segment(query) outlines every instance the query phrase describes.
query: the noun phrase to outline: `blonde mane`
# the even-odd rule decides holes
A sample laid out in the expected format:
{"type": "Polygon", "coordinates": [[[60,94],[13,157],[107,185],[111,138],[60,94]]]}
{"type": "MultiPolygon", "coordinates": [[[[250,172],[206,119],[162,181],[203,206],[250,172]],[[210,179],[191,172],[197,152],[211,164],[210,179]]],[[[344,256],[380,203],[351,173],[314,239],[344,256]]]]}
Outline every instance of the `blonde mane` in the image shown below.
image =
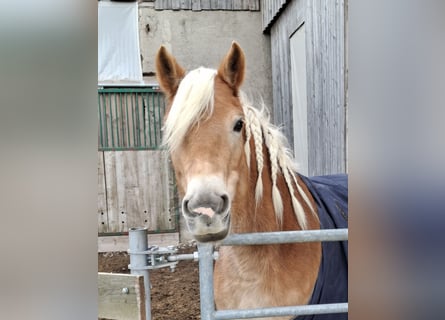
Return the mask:
{"type": "Polygon", "coordinates": [[[272,197],[275,213],[278,223],[282,226],[283,214],[283,205],[281,195],[277,185],[277,178],[279,171],[283,174],[287,187],[291,196],[293,210],[299,224],[302,229],[307,229],[307,219],[303,208],[301,204],[295,196],[294,184],[296,187],[297,191],[302,197],[304,201],[308,206],[313,214],[315,214],[314,208],[306,194],[297,181],[296,171],[296,165],[291,156],[291,152],[287,146],[287,141],[285,137],[278,128],[271,124],[263,106],[261,110],[254,108],[247,100],[243,94],[241,100],[245,117],[246,135],[245,151],[247,162],[250,165],[250,154],[251,154],[249,141],[251,136],[253,138],[258,172],[258,178],[256,183],[255,196],[258,205],[263,193],[262,179],[261,174],[263,170],[263,144],[267,149],[271,166],[272,197]]]}
{"type": "Polygon", "coordinates": [[[211,115],[213,111],[214,93],[214,79],[217,73],[217,70],[201,67],[188,73],[181,82],[174,99],[167,118],[164,125],[164,143],[170,151],[174,151],[181,143],[190,128],[195,124],[202,120],[205,114],[211,115]]]}
{"type": "MultiPolygon", "coordinates": [[[[301,229],[307,229],[307,220],[303,207],[295,196],[294,186],[312,212],[316,213],[309,199],[297,181],[296,167],[287,144],[285,136],[274,126],[270,122],[263,106],[261,111],[253,107],[242,93],[240,98],[244,114],[246,141],[244,146],[247,164],[250,165],[251,152],[249,142],[252,137],[254,143],[258,174],[255,191],[255,198],[258,205],[263,195],[262,173],[264,168],[263,145],[267,148],[271,165],[272,197],[276,218],[281,227],[283,219],[283,206],[281,194],[277,186],[278,173],[282,173],[291,197],[293,210],[301,229]]],[[[188,73],[181,82],[164,126],[164,143],[171,151],[176,149],[181,143],[190,128],[201,121],[206,114],[210,116],[213,111],[214,93],[214,78],[217,73],[216,70],[201,67],[188,73]]]]}

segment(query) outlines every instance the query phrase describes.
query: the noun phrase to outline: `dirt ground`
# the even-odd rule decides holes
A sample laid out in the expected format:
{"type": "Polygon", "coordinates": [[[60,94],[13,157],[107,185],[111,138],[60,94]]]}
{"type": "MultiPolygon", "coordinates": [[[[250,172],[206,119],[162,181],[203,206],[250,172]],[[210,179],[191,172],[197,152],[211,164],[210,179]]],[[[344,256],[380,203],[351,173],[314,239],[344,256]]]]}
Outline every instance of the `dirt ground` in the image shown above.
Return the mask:
{"type": "MultiPolygon", "coordinates": [[[[180,261],[177,266],[175,272],[171,273],[170,268],[164,268],[150,271],[150,280],[152,287],[151,291],[152,315],[152,320],[174,320],[178,319],[185,320],[195,320],[200,319],[199,290],[199,280],[198,263],[191,260],[180,261]]],[[[129,260],[129,255],[124,252],[113,252],[109,253],[98,253],[98,272],[130,273],[128,268],[129,260]]],[[[191,253],[198,250],[195,245],[187,245],[179,248],[178,253],[191,253]]]]}

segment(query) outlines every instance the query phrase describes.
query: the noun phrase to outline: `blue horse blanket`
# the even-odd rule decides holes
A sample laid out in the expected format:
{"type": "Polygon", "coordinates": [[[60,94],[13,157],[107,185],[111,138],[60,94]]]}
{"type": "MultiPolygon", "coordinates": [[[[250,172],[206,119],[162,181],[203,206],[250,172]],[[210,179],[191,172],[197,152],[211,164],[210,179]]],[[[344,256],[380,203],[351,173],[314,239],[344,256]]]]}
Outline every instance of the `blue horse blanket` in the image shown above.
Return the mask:
{"type": "MultiPolygon", "coordinates": [[[[308,304],[315,304],[338,303],[347,302],[348,298],[348,244],[346,240],[342,242],[322,242],[322,258],[318,276],[311,299],[308,304]]],[[[348,179],[346,174],[339,174],[337,175],[319,176],[310,178],[300,175],[300,177],[308,187],[317,205],[321,229],[348,228],[348,179]]],[[[347,313],[327,314],[300,316],[294,319],[303,320],[345,320],[349,318],[347,313]]]]}

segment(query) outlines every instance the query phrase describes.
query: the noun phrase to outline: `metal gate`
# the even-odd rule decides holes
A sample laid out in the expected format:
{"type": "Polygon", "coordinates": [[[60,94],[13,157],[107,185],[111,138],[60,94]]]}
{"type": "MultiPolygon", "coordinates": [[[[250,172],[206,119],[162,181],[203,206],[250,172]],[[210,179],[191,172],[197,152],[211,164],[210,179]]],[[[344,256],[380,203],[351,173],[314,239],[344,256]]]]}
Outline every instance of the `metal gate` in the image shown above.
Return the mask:
{"type": "MultiPolygon", "coordinates": [[[[235,310],[215,310],[214,301],[213,276],[213,262],[218,256],[212,243],[198,243],[198,254],[177,255],[171,251],[162,256],[148,249],[146,230],[142,228],[135,228],[129,230],[130,240],[130,269],[132,274],[143,275],[145,280],[146,318],[151,320],[150,298],[149,269],[156,268],[155,260],[165,261],[158,265],[161,267],[162,263],[168,266],[180,260],[194,259],[199,261],[200,300],[201,314],[201,320],[245,319],[250,318],[284,316],[294,316],[315,314],[348,313],[348,302],[326,304],[277,307],[235,310]],[[154,262],[149,265],[150,259],[154,262]]],[[[348,241],[348,228],[344,229],[332,229],[297,231],[233,234],[222,241],[220,245],[259,245],[303,242],[348,241]]]]}
{"type": "MultiPolygon", "coordinates": [[[[316,314],[339,313],[346,313],[348,310],[348,303],[337,303],[313,305],[296,306],[276,307],[236,310],[220,310],[216,311],[214,306],[213,285],[213,269],[214,249],[212,244],[198,244],[199,260],[200,293],[201,313],[201,320],[219,320],[228,319],[268,317],[283,316],[294,316],[316,314]]],[[[344,241],[348,239],[348,229],[326,229],[322,230],[294,231],[240,234],[230,235],[222,241],[221,245],[259,245],[304,242],[333,241],[344,241]]]]}

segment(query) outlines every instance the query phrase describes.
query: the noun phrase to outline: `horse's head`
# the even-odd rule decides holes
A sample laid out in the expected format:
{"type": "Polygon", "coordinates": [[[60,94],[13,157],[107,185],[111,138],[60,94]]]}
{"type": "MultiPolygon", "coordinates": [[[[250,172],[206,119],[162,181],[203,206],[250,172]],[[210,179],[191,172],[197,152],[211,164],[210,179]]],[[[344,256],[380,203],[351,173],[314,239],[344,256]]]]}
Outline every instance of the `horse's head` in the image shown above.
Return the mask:
{"type": "Polygon", "coordinates": [[[231,204],[238,188],[239,168],[246,165],[246,158],[244,152],[244,115],[239,96],[239,89],[244,77],[245,58],[242,50],[235,41],[222,61],[218,70],[199,68],[190,72],[186,75],[184,70],[164,47],[159,48],[156,58],[157,78],[169,101],[165,119],[164,138],[169,149],[177,180],[178,189],[182,198],[182,211],[189,229],[197,240],[203,242],[221,240],[227,235],[230,225],[230,216],[231,204]]]}

